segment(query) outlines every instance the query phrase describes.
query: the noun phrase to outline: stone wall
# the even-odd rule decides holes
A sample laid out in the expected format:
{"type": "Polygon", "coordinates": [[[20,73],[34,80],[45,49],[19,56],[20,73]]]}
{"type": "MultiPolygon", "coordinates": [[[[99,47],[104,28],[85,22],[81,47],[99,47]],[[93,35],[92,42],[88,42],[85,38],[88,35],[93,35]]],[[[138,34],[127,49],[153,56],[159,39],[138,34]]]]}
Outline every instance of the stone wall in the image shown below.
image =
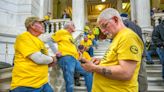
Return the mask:
{"type": "Polygon", "coordinates": [[[0,59],[1,57],[0,61],[11,63],[14,51],[13,53],[13,42],[15,41],[15,37],[18,33],[18,31],[16,31],[17,21],[16,22],[17,18],[17,2],[14,2],[14,0],[0,0],[0,59]]]}
{"type": "Polygon", "coordinates": [[[27,17],[32,15],[42,17],[48,13],[46,12],[50,10],[50,1],[52,0],[0,0],[0,59],[1,57],[0,61],[7,62],[11,64],[12,64],[13,57],[14,53],[13,44],[15,41],[15,37],[19,34],[26,30],[24,26],[24,22],[26,18],[27,17]]]}

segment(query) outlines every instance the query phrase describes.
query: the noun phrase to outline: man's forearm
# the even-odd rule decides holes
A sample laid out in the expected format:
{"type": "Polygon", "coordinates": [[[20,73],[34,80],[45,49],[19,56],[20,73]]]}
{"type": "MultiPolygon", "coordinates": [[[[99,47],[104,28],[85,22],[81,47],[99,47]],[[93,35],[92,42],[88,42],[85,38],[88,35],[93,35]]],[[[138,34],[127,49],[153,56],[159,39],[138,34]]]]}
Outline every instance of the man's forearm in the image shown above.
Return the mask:
{"type": "Polygon", "coordinates": [[[128,72],[125,72],[127,71],[123,69],[120,65],[112,66],[100,66],[96,65],[93,69],[93,73],[94,72],[98,73],[108,78],[118,80],[127,80],[131,79],[130,73],[129,75],[128,72]]]}
{"type": "Polygon", "coordinates": [[[34,53],[28,57],[32,60],[34,60],[32,61],[38,64],[49,64],[53,62],[55,60],[50,56],[45,55],[40,52],[35,52],[37,53],[34,53]]]}

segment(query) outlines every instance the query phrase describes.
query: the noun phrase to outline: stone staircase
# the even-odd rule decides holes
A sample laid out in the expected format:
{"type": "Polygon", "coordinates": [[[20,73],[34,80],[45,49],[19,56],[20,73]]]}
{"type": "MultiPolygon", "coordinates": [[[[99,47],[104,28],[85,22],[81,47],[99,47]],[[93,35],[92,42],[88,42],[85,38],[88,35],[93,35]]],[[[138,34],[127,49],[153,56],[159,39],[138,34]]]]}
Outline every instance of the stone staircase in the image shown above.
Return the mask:
{"type": "Polygon", "coordinates": [[[159,64],[159,60],[154,60],[155,64],[149,65],[147,63],[146,68],[147,73],[148,85],[148,92],[164,92],[164,81],[161,76],[162,74],[162,66],[163,65],[159,64]]]}
{"type": "MultiPolygon", "coordinates": [[[[147,76],[148,82],[148,92],[164,92],[164,81],[161,77],[161,73],[162,67],[160,63],[159,65],[159,60],[154,60],[156,63],[152,65],[146,65],[147,76]]],[[[95,57],[102,58],[102,57],[104,54],[109,44],[109,41],[101,41],[100,43],[99,41],[99,45],[98,49],[95,49],[94,53],[95,57]]],[[[75,86],[74,89],[75,92],[87,92],[86,89],[84,79],[82,76],[80,79],[81,86],[75,86]]]]}
{"type": "Polygon", "coordinates": [[[8,68],[2,69],[0,69],[0,92],[9,92],[10,85],[11,79],[12,74],[11,76],[12,67],[8,68]]]}

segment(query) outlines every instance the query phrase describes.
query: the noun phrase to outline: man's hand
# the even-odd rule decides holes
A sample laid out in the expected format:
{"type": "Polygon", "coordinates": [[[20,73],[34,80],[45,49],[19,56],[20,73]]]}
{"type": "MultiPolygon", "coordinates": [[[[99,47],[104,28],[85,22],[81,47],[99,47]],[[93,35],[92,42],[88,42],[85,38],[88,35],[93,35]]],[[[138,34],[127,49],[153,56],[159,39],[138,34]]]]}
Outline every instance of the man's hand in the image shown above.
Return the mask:
{"type": "Polygon", "coordinates": [[[57,60],[56,56],[52,56],[53,60],[53,62],[47,65],[50,67],[52,67],[56,65],[57,61],[57,60]]]}
{"type": "Polygon", "coordinates": [[[55,54],[57,59],[61,57],[62,55],[62,53],[60,52],[56,52],[55,54]]]}
{"type": "Polygon", "coordinates": [[[81,63],[82,67],[87,71],[89,72],[93,72],[94,67],[96,66],[93,62],[89,61],[84,58],[83,58],[80,60],[84,63],[81,63]]]}
{"type": "Polygon", "coordinates": [[[100,59],[98,58],[93,57],[91,61],[96,65],[99,65],[100,61],[100,59]]]}

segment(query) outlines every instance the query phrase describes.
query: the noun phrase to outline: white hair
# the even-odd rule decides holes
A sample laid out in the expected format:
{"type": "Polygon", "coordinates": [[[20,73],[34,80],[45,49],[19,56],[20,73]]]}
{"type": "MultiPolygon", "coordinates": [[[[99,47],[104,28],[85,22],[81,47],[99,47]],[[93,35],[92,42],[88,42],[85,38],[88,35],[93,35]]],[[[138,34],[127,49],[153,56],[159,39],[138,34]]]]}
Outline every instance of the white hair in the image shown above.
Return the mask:
{"type": "Polygon", "coordinates": [[[66,29],[70,27],[70,26],[74,26],[74,25],[73,21],[68,21],[70,22],[66,22],[64,25],[64,29],[66,29]]]}
{"type": "Polygon", "coordinates": [[[112,18],[114,16],[118,17],[121,21],[121,18],[119,13],[116,9],[110,8],[106,8],[108,9],[103,10],[99,16],[98,17],[97,21],[98,23],[101,19],[105,19],[108,20],[112,18]]]}

